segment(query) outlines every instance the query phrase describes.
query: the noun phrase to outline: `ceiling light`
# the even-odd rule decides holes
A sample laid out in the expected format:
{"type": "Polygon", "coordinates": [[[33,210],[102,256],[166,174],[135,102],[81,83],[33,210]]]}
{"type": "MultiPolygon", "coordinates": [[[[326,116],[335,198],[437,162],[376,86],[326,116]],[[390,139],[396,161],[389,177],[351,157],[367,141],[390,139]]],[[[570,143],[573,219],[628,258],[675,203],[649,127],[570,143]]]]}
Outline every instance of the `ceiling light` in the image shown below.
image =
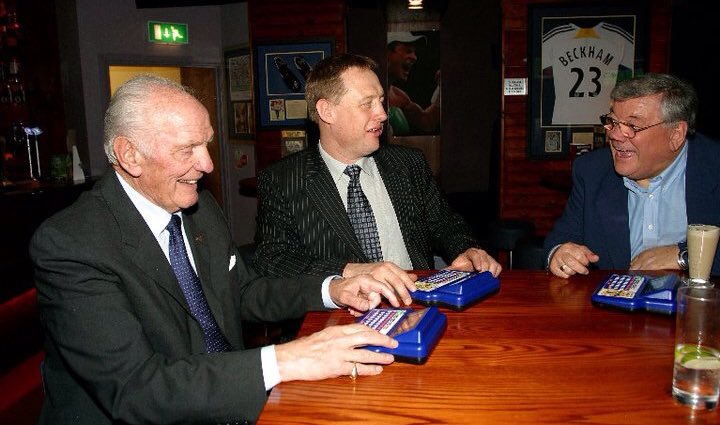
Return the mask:
{"type": "Polygon", "coordinates": [[[423,0],[408,0],[408,9],[412,10],[416,10],[423,9],[423,0]]]}

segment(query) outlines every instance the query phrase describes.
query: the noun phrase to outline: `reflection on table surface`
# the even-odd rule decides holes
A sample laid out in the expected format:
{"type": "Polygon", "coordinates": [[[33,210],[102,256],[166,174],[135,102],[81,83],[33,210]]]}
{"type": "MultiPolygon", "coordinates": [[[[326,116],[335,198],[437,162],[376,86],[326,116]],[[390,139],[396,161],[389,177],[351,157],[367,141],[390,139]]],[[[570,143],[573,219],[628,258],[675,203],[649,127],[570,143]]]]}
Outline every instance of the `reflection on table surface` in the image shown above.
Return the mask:
{"type": "MultiPolygon", "coordinates": [[[[693,411],[676,403],[671,396],[674,343],[674,317],[642,312],[631,313],[592,306],[591,293],[610,272],[600,271],[566,280],[538,271],[509,270],[502,272],[500,292],[461,312],[441,308],[449,320],[446,332],[425,365],[397,363],[387,366],[380,376],[359,378],[354,382],[344,377],[316,382],[288,382],[275,387],[259,420],[259,424],[331,424],[346,423],[421,424],[429,423],[528,424],[582,423],[587,424],[720,424],[718,412],[693,411]]],[[[308,313],[300,334],[308,334],[330,325],[350,323],[355,319],[344,311],[308,313]]]]}

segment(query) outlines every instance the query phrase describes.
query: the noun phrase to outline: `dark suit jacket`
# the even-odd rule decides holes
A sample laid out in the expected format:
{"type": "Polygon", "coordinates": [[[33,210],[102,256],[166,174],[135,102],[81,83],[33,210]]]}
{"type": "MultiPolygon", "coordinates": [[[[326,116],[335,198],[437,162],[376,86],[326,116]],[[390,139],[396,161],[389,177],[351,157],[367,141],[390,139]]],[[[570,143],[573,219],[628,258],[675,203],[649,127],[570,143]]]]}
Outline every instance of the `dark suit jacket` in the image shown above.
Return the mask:
{"type": "MultiPolygon", "coordinates": [[[[341,198],[317,145],[283,159],[262,172],[258,180],[259,208],[257,222],[255,266],[261,273],[276,276],[290,276],[300,273],[319,275],[340,274],[348,262],[368,262],[353,231],[341,198]]],[[[433,269],[433,254],[441,255],[447,262],[471,247],[479,245],[460,216],[453,212],[442,196],[427,164],[419,150],[395,145],[384,145],[373,155],[396,213],[407,251],[415,269],[433,269]]]]}
{"type": "MultiPolygon", "coordinates": [[[[622,177],[615,173],[610,148],[605,148],[581,156],[575,160],[573,167],[573,188],[562,217],[555,224],[554,228],[545,240],[545,257],[554,246],[568,241],[586,245],[601,258],[596,265],[599,269],[628,269],[631,258],[629,219],[627,204],[628,191],[624,185],[622,177]]],[[[686,142],[688,146],[686,176],[686,205],[688,222],[720,225],[720,143],[701,134],[697,134],[686,142]]],[[[713,270],[713,274],[720,274],[720,249],[716,254],[713,270]]]]}
{"type": "Polygon", "coordinates": [[[266,399],[259,349],[243,350],[241,320],[273,320],[299,316],[309,308],[322,309],[319,278],[271,280],[254,276],[244,265],[234,246],[221,210],[209,194],[202,191],[198,204],[183,214],[183,220],[205,295],[220,328],[237,351],[206,355],[201,328],[192,316],[167,259],[153,235],[111,171],[73,205],[46,221],[33,236],[30,248],[35,267],[41,318],[46,331],[46,357],[43,367],[45,397],[40,424],[189,423],[224,423],[256,419],[266,399]],[[230,270],[232,255],[237,262],[230,270]]]}

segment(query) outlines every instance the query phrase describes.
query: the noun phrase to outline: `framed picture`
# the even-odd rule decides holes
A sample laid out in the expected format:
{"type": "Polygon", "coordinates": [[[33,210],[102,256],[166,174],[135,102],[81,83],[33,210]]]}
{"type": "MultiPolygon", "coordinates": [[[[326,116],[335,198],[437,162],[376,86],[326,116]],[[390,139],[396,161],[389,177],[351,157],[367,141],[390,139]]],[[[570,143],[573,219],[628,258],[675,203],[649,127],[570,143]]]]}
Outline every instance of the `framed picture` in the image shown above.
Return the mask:
{"type": "Polygon", "coordinates": [[[261,128],[283,127],[304,125],[307,118],[307,105],[304,98],[305,82],[309,73],[317,62],[332,54],[334,46],[333,41],[315,41],[313,42],[258,45],[256,49],[256,63],[258,87],[257,101],[258,121],[261,128]]]}
{"type": "Polygon", "coordinates": [[[228,110],[231,137],[238,139],[252,139],[255,132],[253,108],[253,78],[251,60],[251,53],[249,47],[233,48],[225,51],[225,61],[229,102],[228,110]]]}
{"type": "Polygon", "coordinates": [[[429,30],[427,31],[391,31],[387,33],[387,76],[388,86],[386,90],[388,102],[388,126],[394,136],[441,135],[441,92],[440,71],[441,59],[439,30],[429,30]],[[403,108],[411,103],[417,105],[422,112],[405,115],[403,108]]]}
{"type": "Polygon", "coordinates": [[[605,136],[598,116],[609,112],[610,94],[617,82],[645,72],[646,64],[647,7],[643,1],[635,5],[552,6],[535,5],[530,8],[529,55],[529,154],[530,158],[565,158],[574,153],[579,153],[603,143],[605,136]]]}
{"type": "Polygon", "coordinates": [[[254,118],[252,102],[246,101],[240,102],[231,102],[234,126],[232,131],[236,137],[245,138],[244,136],[252,136],[255,132],[254,118]]]}

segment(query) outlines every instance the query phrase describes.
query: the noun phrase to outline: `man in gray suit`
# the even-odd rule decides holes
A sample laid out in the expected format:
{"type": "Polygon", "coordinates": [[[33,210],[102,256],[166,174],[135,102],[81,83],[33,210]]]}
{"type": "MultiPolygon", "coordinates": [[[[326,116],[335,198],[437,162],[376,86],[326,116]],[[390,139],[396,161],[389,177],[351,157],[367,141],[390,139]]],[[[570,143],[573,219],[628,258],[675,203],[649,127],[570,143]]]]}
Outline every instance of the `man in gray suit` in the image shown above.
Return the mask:
{"type": "Polygon", "coordinates": [[[467,226],[442,197],[429,168],[420,151],[395,145],[380,145],[379,140],[387,115],[384,108],[384,91],[375,73],[376,63],[369,58],[351,54],[338,54],[325,59],[315,66],[306,85],[306,98],[311,119],[319,125],[320,144],[285,158],[262,172],[258,180],[259,207],[255,264],[261,273],[274,276],[288,276],[299,273],[322,275],[334,273],[347,277],[368,273],[379,280],[414,290],[414,278],[404,270],[434,268],[433,253],[441,255],[453,269],[489,271],[494,275],[500,274],[501,266],[478,245],[467,226]],[[347,213],[350,177],[345,171],[352,166],[360,166],[359,183],[370,206],[379,237],[381,256],[367,255],[347,213]]]}
{"type": "Polygon", "coordinates": [[[347,307],[360,312],[378,305],[381,294],[398,307],[398,298],[410,302],[405,286],[393,287],[365,276],[354,279],[303,277],[276,280],[258,277],[245,267],[231,239],[222,211],[208,192],[198,190],[198,181],[214,168],[206,147],[214,137],[207,110],[181,86],[160,77],[142,76],[130,80],[117,90],[105,115],[105,147],[112,169],[73,205],[46,221],[34,235],[30,248],[35,267],[41,317],[46,333],[46,358],[42,367],[45,395],[40,424],[193,423],[240,423],[255,420],[264,404],[267,391],[280,382],[378,374],[393,356],[354,348],[370,344],[395,347],[397,342],[360,324],[332,327],[286,344],[243,350],[241,320],[275,320],[302,315],[307,309],[347,307]]]}

